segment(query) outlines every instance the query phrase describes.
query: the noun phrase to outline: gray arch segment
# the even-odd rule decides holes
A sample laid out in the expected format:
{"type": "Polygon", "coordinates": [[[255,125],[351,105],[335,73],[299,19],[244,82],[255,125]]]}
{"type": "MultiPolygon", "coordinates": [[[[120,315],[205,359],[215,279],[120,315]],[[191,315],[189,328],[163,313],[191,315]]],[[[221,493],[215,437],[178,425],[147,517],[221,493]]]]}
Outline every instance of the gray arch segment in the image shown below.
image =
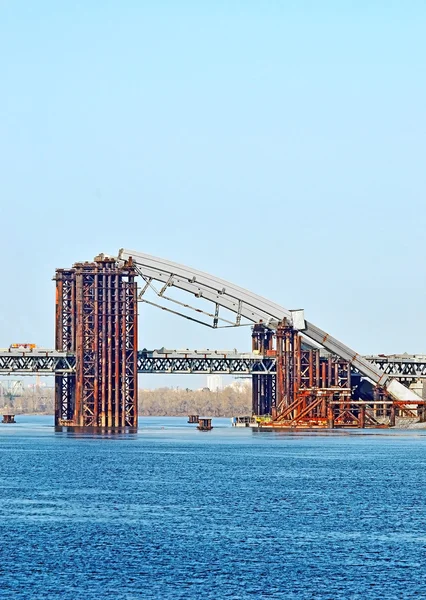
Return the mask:
{"type": "MultiPolygon", "coordinates": [[[[263,297],[229,282],[204,272],[171,261],[146,254],[126,249],[120,249],[118,256],[118,260],[127,260],[132,258],[141,275],[164,284],[168,287],[175,287],[198,297],[212,302],[257,324],[261,319],[267,325],[274,326],[285,317],[292,323],[292,312],[285,308],[263,297]]],[[[358,353],[312,323],[305,321],[305,328],[300,332],[309,340],[324,347],[331,352],[348,361],[363,375],[367,377],[375,383],[384,387],[395,400],[416,402],[421,399],[411,390],[381,371],[358,353]]]]}

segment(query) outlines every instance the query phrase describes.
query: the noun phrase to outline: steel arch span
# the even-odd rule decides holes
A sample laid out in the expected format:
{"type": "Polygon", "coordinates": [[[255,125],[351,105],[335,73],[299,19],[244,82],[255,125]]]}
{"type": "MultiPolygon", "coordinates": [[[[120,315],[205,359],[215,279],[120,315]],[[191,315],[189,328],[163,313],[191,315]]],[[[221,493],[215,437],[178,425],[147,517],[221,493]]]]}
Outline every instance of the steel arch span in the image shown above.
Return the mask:
{"type": "MultiPolygon", "coordinates": [[[[263,322],[267,326],[276,327],[284,318],[297,329],[309,341],[316,347],[321,346],[351,364],[363,375],[369,378],[373,383],[386,389],[390,396],[399,401],[412,402],[420,401],[418,395],[367,360],[358,353],[312,323],[302,320],[302,325],[296,321],[294,312],[261,296],[215,276],[165,259],[126,249],[119,249],[118,261],[127,261],[132,260],[137,272],[145,280],[145,285],[141,292],[142,297],[153,281],[163,285],[157,295],[166,298],[165,293],[169,287],[173,287],[215,304],[215,312],[208,315],[214,318],[213,326],[216,326],[219,318],[219,309],[223,308],[235,314],[236,318],[234,325],[239,326],[242,317],[253,323],[263,322]]],[[[177,302],[183,306],[187,305],[177,302]]]]}

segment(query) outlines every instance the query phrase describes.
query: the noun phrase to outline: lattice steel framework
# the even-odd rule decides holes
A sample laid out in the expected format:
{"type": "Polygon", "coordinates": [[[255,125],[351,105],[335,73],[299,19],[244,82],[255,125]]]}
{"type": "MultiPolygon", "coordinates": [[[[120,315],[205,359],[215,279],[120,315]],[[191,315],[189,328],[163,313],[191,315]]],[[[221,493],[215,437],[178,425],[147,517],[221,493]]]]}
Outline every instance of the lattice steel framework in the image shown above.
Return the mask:
{"type": "MultiPolygon", "coordinates": [[[[276,328],[284,318],[300,332],[310,345],[323,347],[329,352],[348,362],[364,376],[369,378],[374,384],[383,387],[394,400],[399,401],[416,403],[419,399],[416,393],[406,387],[353,350],[323,330],[308,321],[297,311],[291,311],[246,289],[207,273],[164,259],[143,253],[121,249],[118,254],[121,260],[126,260],[131,256],[135,264],[137,271],[145,282],[140,295],[141,301],[146,301],[144,295],[147,290],[153,289],[160,299],[174,304],[179,310],[170,310],[162,304],[149,303],[184,317],[194,319],[179,311],[184,307],[212,320],[212,327],[217,327],[220,320],[225,321],[227,325],[240,326],[243,319],[255,324],[262,322],[271,328],[276,328]],[[169,294],[170,288],[176,288],[215,305],[214,314],[172,298],[169,294]],[[221,309],[236,314],[235,320],[224,319],[218,315],[221,309]],[[159,291],[152,285],[159,281],[162,285],[159,291]]],[[[277,276],[277,271],[271,270],[272,275],[277,276]]],[[[208,322],[199,321],[206,325],[208,322]]]]}
{"type": "Polygon", "coordinates": [[[372,427],[394,426],[396,417],[407,417],[424,421],[426,417],[425,401],[417,397],[416,402],[392,399],[387,391],[380,386],[374,386],[372,396],[363,395],[358,386],[359,375],[349,362],[334,354],[322,354],[319,349],[307,348],[300,335],[285,318],[278,326],[275,332],[265,333],[263,323],[253,327],[253,352],[260,350],[270,358],[274,357],[276,372],[276,390],[272,396],[263,398],[264,391],[257,382],[258,378],[254,376],[253,395],[253,413],[258,419],[258,427],[263,428],[296,427],[372,427]]]}
{"type": "MultiPolygon", "coordinates": [[[[62,352],[75,352],[75,298],[76,294],[75,277],[75,271],[72,269],[68,270],[60,269],[56,271],[56,313],[55,346],[56,350],[62,352]]],[[[62,421],[68,421],[72,419],[74,411],[76,377],[74,372],[55,372],[55,425],[62,421]]]]}
{"type": "Polygon", "coordinates": [[[201,355],[197,357],[191,356],[152,356],[141,351],[138,357],[138,372],[148,374],[210,374],[249,375],[253,373],[259,373],[273,377],[275,373],[275,363],[274,359],[265,358],[259,357],[259,359],[240,357],[214,357],[201,355]]]}
{"type": "Polygon", "coordinates": [[[72,375],[75,371],[75,354],[70,355],[63,353],[49,350],[41,353],[35,353],[0,351],[0,375],[32,375],[36,374],[43,375],[60,375],[68,373],[72,375]]]}
{"type": "MultiPolygon", "coordinates": [[[[259,416],[272,414],[275,410],[276,406],[276,396],[275,392],[276,386],[276,374],[270,375],[260,372],[252,374],[252,413],[259,416]]],[[[272,353],[274,332],[263,324],[260,323],[253,326],[252,337],[252,352],[260,355],[267,356],[272,353]]]]}
{"type": "Polygon", "coordinates": [[[413,355],[403,356],[393,355],[391,356],[367,356],[366,358],[379,369],[388,375],[397,378],[401,381],[407,380],[408,381],[419,378],[426,378],[426,356],[419,356],[413,355]]]}
{"type": "Polygon", "coordinates": [[[124,409],[121,415],[121,424],[124,425],[128,423],[137,424],[137,387],[138,365],[138,354],[137,349],[138,327],[137,285],[135,281],[134,274],[128,276],[127,281],[123,281],[122,320],[123,333],[122,340],[122,358],[123,372],[121,381],[122,383],[122,393],[124,409]]]}
{"type": "Polygon", "coordinates": [[[275,334],[276,344],[276,378],[277,382],[276,399],[276,407],[271,410],[271,425],[277,424],[294,427],[299,426],[314,426],[331,427],[348,424],[352,425],[360,420],[352,412],[359,413],[360,409],[351,407],[351,369],[349,363],[334,355],[322,358],[318,349],[304,349],[299,333],[284,319],[278,326],[275,334]]]}
{"type": "Polygon", "coordinates": [[[57,296],[56,321],[56,350],[75,352],[75,375],[56,374],[56,418],[56,425],[69,425],[85,427],[137,427],[137,288],[135,280],[135,272],[130,260],[118,268],[116,261],[99,256],[93,263],[78,263],[70,270],[58,270],[56,274],[57,296]]]}
{"type": "MultiPolygon", "coordinates": [[[[138,372],[148,374],[185,374],[189,373],[198,374],[244,374],[261,373],[275,375],[275,354],[268,356],[249,357],[245,354],[231,356],[225,355],[203,355],[202,351],[190,351],[186,357],[181,353],[162,355],[157,351],[138,351],[138,372]]],[[[73,373],[75,369],[75,352],[59,352],[47,349],[38,349],[30,351],[21,351],[13,349],[0,350],[0,375],[17,374],[22,375],[32,375],[36,373],[43,375],[51,375],[57,373],[73,373]]],[[[378,360],[376,364],[380,368],[386,368],[391,376],[401,381],[409,383],[415,379],[426,379],[426,360],[413,358],[402,363],[398,358],[390,359],[386,362],[378,360]]],[[[304,361],[307,354],[302,349],[301,354],[301,385],[304,377],[303,368],[308,368],[304,361]]],[[[376,357],[367,357],[373,361],[376,357]]]]}
{"type": "MultiPolygon", "coordinates": [[[[173,355],[161,355],[154,351],[139,351],[137,358],[137,371],[141,374],[206,374],[249,375],[253,373],[259,373],[271,376],[275,374],[275,358],[241,356],[237,354],[233,356],[219,355],[208,355],[189,353],[186,357],[181,354],[173,355]]],[[[52,350],[25,352],[11,351],[5,350],[4,352],[0,351],[0,375],[18,374],[23,375],[48,375],[75,374],[76,366],[76,357],[74,353],[57,352],[52,350]]],[[[104,366],[101,370],[101,378],[104,366]]]]}

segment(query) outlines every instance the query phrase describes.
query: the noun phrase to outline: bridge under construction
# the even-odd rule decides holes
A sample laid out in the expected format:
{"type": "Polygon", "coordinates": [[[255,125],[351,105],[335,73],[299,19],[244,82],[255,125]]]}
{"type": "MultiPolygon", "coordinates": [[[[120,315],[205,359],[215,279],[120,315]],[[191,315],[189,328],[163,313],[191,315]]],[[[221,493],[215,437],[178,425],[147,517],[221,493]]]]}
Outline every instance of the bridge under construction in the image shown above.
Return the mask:
{"type": "Polygon", "coordinates": [[[55,378],[55,426],[62,427],[137,428],[137,373],[213,373],[246,375],[252,377],[252,410],[260,428],[317,428],[394,426],[398,416],[423,421],[425,417],[425,400],[409,387],[413,382],[426,377],[426,356],[362,356],[305,319],[304,311],[292,311],[231,283],[197,270],[162,259],[128,250],[120,250],[116,257],[100,255],[91,262],[75,263],[70,269],[57,269],[55,276],[56,288],[56,326],[54,350],[10,348],[0,352],[0,374],[53,374],[55,378]],[[212,328],[251,325],[251,352],[243,354],[234,351],[138,350],[138,305],[141,301],[212,328]],[[195,307],[171,296],[172,287],[196,298],[195,307]],[[147,298],[149,292],[158,296],[155,302],[147,298]],[[214,307],[205,311],[206,302],[214,307]]]}

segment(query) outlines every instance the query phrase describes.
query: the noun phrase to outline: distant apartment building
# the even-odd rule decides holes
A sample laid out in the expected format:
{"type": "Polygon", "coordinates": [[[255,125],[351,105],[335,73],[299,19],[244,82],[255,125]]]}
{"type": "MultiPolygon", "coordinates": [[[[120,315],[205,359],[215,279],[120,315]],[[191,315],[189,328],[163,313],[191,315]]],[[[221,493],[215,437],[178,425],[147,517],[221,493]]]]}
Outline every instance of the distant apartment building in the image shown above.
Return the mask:
{"type": "Polygon", "coordinates": [[[223,379],[221,375],[208,375],[207,378],[207,388],[209,388],[211,392],[212,391],[218,391],[222,390],[224,386],[223,381],[223,379]]]}

